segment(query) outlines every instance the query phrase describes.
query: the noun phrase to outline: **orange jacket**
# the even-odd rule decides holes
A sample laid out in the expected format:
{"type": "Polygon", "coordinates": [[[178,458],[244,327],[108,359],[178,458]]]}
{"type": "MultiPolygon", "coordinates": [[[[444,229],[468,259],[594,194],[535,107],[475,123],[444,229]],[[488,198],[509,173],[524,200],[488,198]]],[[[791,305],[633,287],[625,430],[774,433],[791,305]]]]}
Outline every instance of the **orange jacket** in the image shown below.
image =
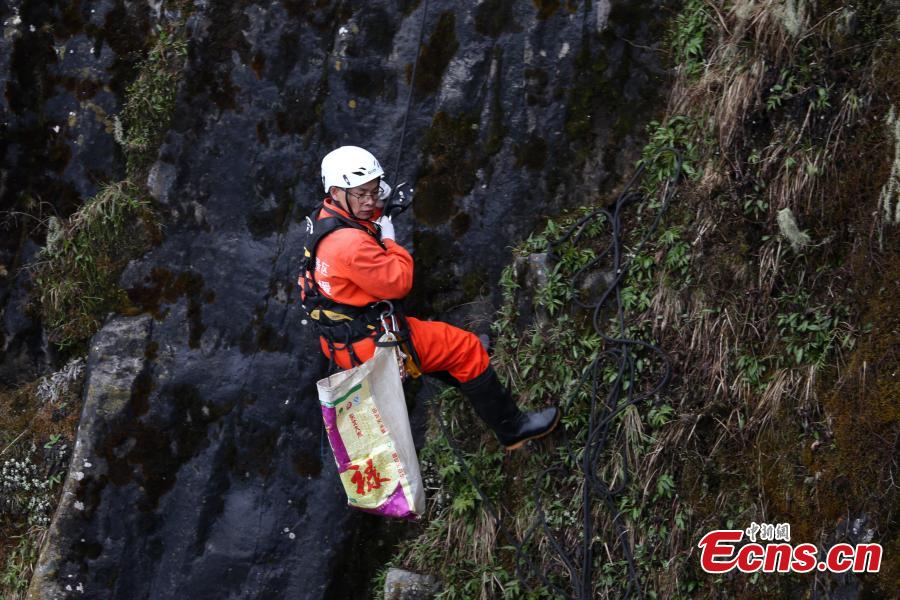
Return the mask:
{"type": "MultiPolygon", "coordinates": [[[[364,306],[380,300],[401,299],[411,291],[413,280],[413,259],[403,247],[391,240],[383,240],[386,249],[382,248],[372,236],[355,228],[345,227],[330,233],[321,240],[316,251],[316,266],[315,279],[322,293],[336,302],[356,306],[364,306]]],[[[353,220],[374,232],[375,228],[371,221],[352,218],[348,213],[332,202],[330,198],[326,198],[323,203],[331,210],[353,220]]],[[[321,211],[319,219],[330,216],[326,211],[321,211]]]]}

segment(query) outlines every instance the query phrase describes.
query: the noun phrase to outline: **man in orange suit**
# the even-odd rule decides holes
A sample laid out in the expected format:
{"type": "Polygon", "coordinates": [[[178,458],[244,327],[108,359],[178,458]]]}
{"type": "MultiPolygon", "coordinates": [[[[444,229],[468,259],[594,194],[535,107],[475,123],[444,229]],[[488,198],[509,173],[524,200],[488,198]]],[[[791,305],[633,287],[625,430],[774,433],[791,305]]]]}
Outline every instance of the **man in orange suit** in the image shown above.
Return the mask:
{"type": "Polygon", "coordinates": [[[405,249],[395,242],[394,227],[390,215],[381,214],[384,202],[391,190],[382,179],[384,172],[375,157],[363,148],[344,145],[326,155],[322,162],[322,182],[327,195],[317,213],[308,220],[309,235],[300,280],[304,308],[319,328],[322,351],[344,370],[369,359],[374,355],[376,339],[383,333],[382,318],[387,306],[404,325],[403,339],[419,370],[457,385],[471,402],[477,414],[494,432],[507,449],[519,448],[526,442],[549,434],[558,423],[560,412],[554,407],[532,412],[520,412],[505,385],[500,382],[478,337],[471,333],[442,322],[424,321],[403,315],[401,301],[410,292],[413,282],[413,259],[405,249]]]}

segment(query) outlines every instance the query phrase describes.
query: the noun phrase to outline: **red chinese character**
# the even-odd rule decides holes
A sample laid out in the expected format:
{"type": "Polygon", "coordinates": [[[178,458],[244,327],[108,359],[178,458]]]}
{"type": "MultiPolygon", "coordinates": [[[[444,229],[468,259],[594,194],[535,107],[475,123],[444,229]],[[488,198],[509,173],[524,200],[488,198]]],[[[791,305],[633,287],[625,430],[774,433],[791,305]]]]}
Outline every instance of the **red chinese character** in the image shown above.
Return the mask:
{"type": "Polygon", "coordinates": [[[390,478],[381,478],[373,463],[372,459],[368,458],[364,472],[360,473],[358,465],[352,465],[348,468],[355,471],[350,481],[357,486],[356,494],[361,495],[381,487],[381,483],[390,481],[390,478]]]}

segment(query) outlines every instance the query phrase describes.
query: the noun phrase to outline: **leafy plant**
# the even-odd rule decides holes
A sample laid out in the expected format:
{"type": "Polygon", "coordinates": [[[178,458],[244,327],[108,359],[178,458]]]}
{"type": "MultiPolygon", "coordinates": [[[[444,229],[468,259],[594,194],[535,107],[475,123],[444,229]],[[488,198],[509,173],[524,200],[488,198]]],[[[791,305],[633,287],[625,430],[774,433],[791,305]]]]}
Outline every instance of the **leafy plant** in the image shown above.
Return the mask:
{"type": "Polygon", "coordinates": [[[818,86],[814,97],[811,103],[813,110],[822,111],[831,107],[829,100],[830,93],[829,90],[830,86],[818,86]]]}
{"type": "Polygon", "coordinates": [[[821,367],[836,343],[846,348],[851,347],[854,340],[841,327],[840,317],[847,314],[847,309],[840,305],[832,306],[830,311],[824,306],[808,306],[809,295],[802,291],[795,294],[786,294],[780,298],[780,304],[785,308],[775,316],[775,323],[778,329],[779,337],[784,346],[784,354],[779,357],[779,365],[793,365],[810,364],[821,367]]]}
{"type": "Polygon", "coordinates": [[[741,355],[737,357],[735,364],[736,368],[740,373],[743,381],[752,387],[755,391],[760,391],[766,387],[767,383],[765,376],[767,368],[764,362],[752,355],[741,355]]]}
{"type": "Polygon", "coordinates": [[[26,591],[30,582],[32,565],[38,560],[38,545],[31,535],[19,536],[19,542],[12,550],[7,557],[5,566],[0,573],[0,593],[6,598],[14,598],[26,591]]]}
{"type": "Polygon", "coordinates": [[[766,101],[766,109],[770,111],[780,108],[785,101],[794,96],[801,88],[795,75],[787,69],[783,69],[780,74],[779,81],[771,86],[766,101]]]}
{"type": "Polygon", "coordinates": [[[673,32],[670,42],[670,47],[675,60],[687,78],[694,78],[701,72],[704,62],[704,43],[706,34],[710,27],[710,16],[705,3],[701,0],[689,0],[675,19],[673,32]]]}
{"type": "Polygon", "coordinates": [[[646,173],[642,183],[646,195],[651,196],[658,192],[662,184],[673,177],[679,165],[683,173],[690,178],[696,178],[699,174],[696,165],[699,155],[699,149],[694,138],[701,134],[701,130],[696,121],[687,116],[677,115],[662,122],[651,121],[647,127],[649,139],[642,152],[642,157],[637,164],[646,168],[646,173]]]}

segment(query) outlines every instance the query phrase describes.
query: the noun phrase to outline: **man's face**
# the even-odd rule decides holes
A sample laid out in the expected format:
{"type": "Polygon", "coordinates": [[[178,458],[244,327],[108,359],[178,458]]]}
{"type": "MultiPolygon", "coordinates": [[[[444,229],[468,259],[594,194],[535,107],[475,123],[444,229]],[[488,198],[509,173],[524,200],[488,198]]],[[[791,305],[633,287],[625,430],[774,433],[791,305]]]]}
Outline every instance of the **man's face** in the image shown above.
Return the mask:
{"type": "Polygon", "coordinates": [[[369,220],[374,214],[376,205],[379,200],[380,179],[376,179],[356,187],[346,189],[334,187],[333,197],[346,209],[349,206],[351,214],[354,214],[357,218],[369,220]]]}

